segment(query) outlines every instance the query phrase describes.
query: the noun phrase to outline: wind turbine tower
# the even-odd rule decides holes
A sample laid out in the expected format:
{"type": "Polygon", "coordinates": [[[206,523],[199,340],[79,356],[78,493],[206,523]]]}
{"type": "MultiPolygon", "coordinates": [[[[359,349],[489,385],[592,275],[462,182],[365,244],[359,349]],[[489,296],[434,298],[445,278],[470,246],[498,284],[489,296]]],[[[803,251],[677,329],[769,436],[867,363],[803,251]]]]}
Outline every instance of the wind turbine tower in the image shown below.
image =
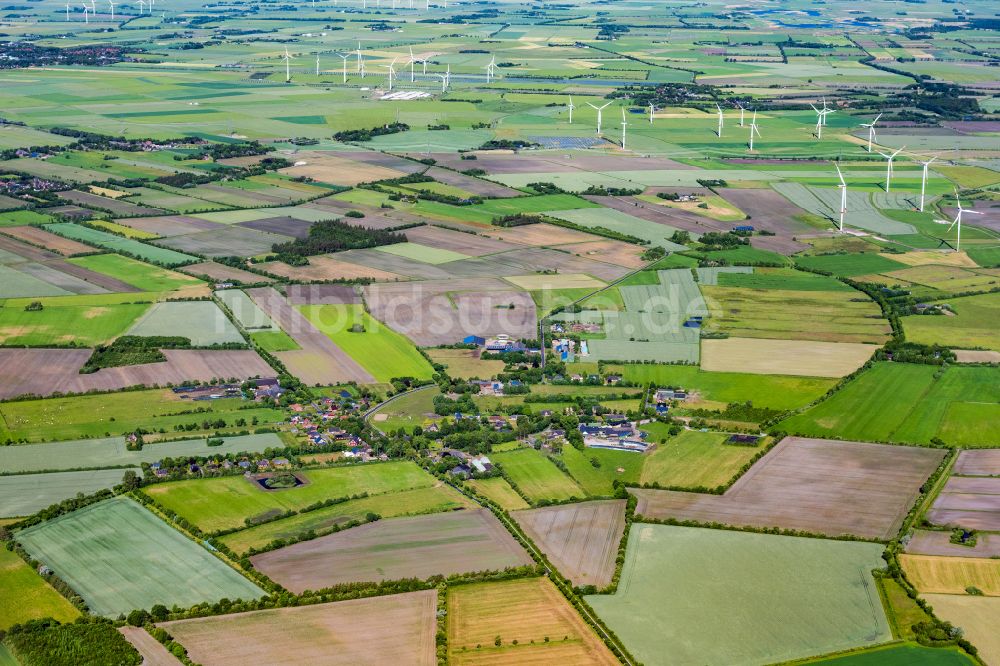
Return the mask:
{"type": "Polygon", "coordinates": [[[723,129],[724,123],[724,118],[722,110],[720,106],[716,104],[717,107],[718,121],[717,135],[720,139],[722,136],[723,129]]]}
{"type": "Polygon", "coordinates": [[[569,96],[569,102],[567,107],[569,114],[569,124],[572,124],[573,120],[573,111],[575,107],[572,100],[572,96],[569,96]]]}
{"type": "MultiPolygon", "coordinates": [[[[948,228],[948,232],[957,225],[957,231],[955,249],[956,252],[960,251],[962,220],[963,213],[968,213],[978,215],[983,215],[982,212],[969,209],[964,209],[959,198],[957,190],[956,189],[955,195],[957,208],[957,212],[956,216],[948,228]]],[[[945,220],[936,220],[938,223],[945,224],[949,223],[945,220]]]]}
{"type": "Polygon", "coordinates": [[[919,208],[920,212],[924,211],[925,196],[926,186],[930,164],[938,158],[935,156],[926,162],[922,162],[922,170],[921,191],[919,208]]]}
{"type": "Polygon", "coordinates": [[[839,188],[841,191],[841,201],[839,215],[839,231],[843,232],[847,205],[847,186],[838,164],[835,164],[840,182],[839,188]]]}
{"type": "Polygon", "coordinates": [[[887,159],[886,181],[885,188],[886,193],[890,193],[891,182],[891,178],[894,172],[894,160],[899,153],[904,149],[901,148],[890,154],[882,153],[878,153],[887,159]]]}
{"type": "Polygon", "coordinates": [[[883,114],[881,113],[870,123],[862,123],[860,127],[867,127],[869,131],[868,136],[867,152],[871,154],[873,143],[877,141],[876,132],[876,124],[883,114]]]}
{"type": "Polygon", "coordinates": [[[626,148],[626,131],[627,125],[626,112],[624,107],[621,107],[622,119],[621,123],[622,129],[622,147],[624,151],[626,148]]]}
{"type": "Polygon", "coordinates": [[[754,111],[751,122],[749,126],[749,151],[752,152],[753,148],[754,137],[755,133],[760,138],[760,133],[758,127],[756,123],[756,109],[754,111]]]}
{"type": "Polygon", "coordinates": [[[594,105],[589,102],[587,104],[597,111],[597,134],[600,135],[601,133],[602,119],[602,114],[603,110],[613,102],[609,102],[604,105],[600,107],[594,105]]]}
{"type": "Polygon", "coordinates": [[[290,54],[285,46],[284,59],[286,67],[286,83],[291,83],[290,70],[290,54]]]}
{"type": "Polygon", "coordinates": [[[339,54],[342,59],[343,63],[342,75],[343,83],[346,84],[347,80],[347,60],[352,56],[351,52],[346,54],[339,54]]]}

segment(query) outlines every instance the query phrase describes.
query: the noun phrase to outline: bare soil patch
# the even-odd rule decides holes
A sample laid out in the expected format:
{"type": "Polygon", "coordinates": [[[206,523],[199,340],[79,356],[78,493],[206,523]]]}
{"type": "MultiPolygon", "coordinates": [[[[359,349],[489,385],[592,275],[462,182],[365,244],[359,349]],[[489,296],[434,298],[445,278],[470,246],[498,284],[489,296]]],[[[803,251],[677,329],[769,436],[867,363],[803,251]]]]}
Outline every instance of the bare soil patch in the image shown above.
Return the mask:
{"type": "Polygon", "coordinates": [[[0,349],[0,376],[4,377],[4,382],[0,383],[0,399],[29,394],[47,396],[57,393],[79,393],[91,390],[115,390],[140,385],[151,386],[172,383],[177,384],[187,380],[207,381],[216,378],[242,378],[272,376],[276,373],[256,352],[248,350],[211,351],[207,350],[164,350],[166,362],[103,369],[91,374],[78,374],[91,353],[89,349],[0,349]]]}
{"type": "Polygon", "coordinates": [[[425,226],[404,230],[408,241],[472,256],[479,256],[512,250],[519,247],[513,243],[500,241],[490,237],[456,231],[434,226],[425,226]]]}
{"type": "Polygon", "coordinates": [[[356,294],[353,286],[349,285],[327,284],[315,284],[313,285],[288,285],[285,290],[287,300],[294,305],[333,304],[355,304],[361,301],[360,297],[356,294]]]}
{"type": "Polygon", "coordinates": [[[953,475],[982,476],[1000,476],[1000,449],[974,449],[960,452],[952,471],[953,475]]]}
{"type": "Polygon", "coordinates": [[[117,629],[131,645],[137,649],[143,658],[142,666],[178,666],[182,663],[144,629],[140,627],[124,626],[117,629]]]}
{"type": "Polygon", "coordinates": [[[257,265],[260,269],[272,274],[290,279],[308,281],[323,281],[341,279],[349,279],[368,278],[385,281],[406,279],[406,276],[375,268],[336,259],[328,255],[309,257],[309,264],[305,266],[291,266],[279,261],[262,263],[257,265]]]}
{"type": "Polygon", "coordinates": [[[945,455],[942,450],[791,437],[779,443],[721,496],[658,490],[633,490],[639,501],[636,513],[653,518],[673,518],[707,523],[717,522],[735,526],[778,527],[836,536],[847,534],[886,541],[896,533],[904,516],[918,495],[920,487],[945,455]]]}
{"type": "Polygon", "coordinates": [[[613,240],[603,240],[598,241],[570,244],[557,246],[556,249],[566,251],[578,256],[593,260],[631,268],[639,268],[647,264],[641,257],[644,251],[643,247],[613,240]]]}
{"type": "Polygon", "coordinates": [[[121,219],[116,219],[115,222],[132,228],[165,237],[188,234],[224,228],[224,225],[192,217],[181,215],[168,215],[152,217],[140,217],[121,219]]]}
{"type": "Polygon", "coordinates": [[[218,282],[237,281],[246,284],[251,284],[263,282],[273,282],[270,278],[215,262],[209,261],[181,267],[177,270],[195,276],[205,276],[218,282]]]}
{"type": "Polygon", "coordinates": [[[16,226],[3,228],[2,233],[34,245],[38,245],[58,253],[64,256],[69,256],[94,252],[94,248],[74,240],[62,237],[35,226],[16,226]]]}
{"type": "Polygon", "coordinates": [[[936,525],[991,531],[1000,531],[1000,477],[957,477],[953,476],[947,482],[931,508],[927,513],[927,520],[936,525]]]}
{"type": "Polygon", "coordinates": [[[191,659],[206,666],[244,666],[249,663],[279,666],[354,666],[361,664],[376,666],[431,666],[435,665],[436,590],[409,593],[298,607],[277,609],[168,622],[160,625],[187,649],[191,659]]]}
{"type": "Polygon", "coordinates": [[[599,240],[599,237],[584,232],[549,224],[542,223],[510,228],[497,228],[485,231],[486,235],[512,243],[539,247],[544,246],[554,246],[599,240]]]}
{"type": "Polygon", "coordinates": [[[530,564],[530,557],[488,510],[478,509],[403,518],[386,519],[251,557],[254,567],[295,593],[351,582],[393,580],[501,569],[530,564]]]}
{"type": "Polygon", "coordinates": [[[515,512],[511,514],[528,535],[542,550],[560,572],[578,586],[593,585],[600,589],[610,584],[614,573],[618,546],[624,531],[625,500],[609,500],[570,504],[515,512]]]}

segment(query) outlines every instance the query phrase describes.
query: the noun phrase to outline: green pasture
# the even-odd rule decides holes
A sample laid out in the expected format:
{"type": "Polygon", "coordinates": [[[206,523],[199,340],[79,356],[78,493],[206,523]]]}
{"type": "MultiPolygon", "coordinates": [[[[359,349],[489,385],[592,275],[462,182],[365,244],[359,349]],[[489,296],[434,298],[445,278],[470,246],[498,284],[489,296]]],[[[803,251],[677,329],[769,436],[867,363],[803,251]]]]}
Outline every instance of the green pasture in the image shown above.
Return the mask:
{"type": "Polygon", "coordinates": [[[1000,338],[997,334],[996,325],[1000,318],[1000,294],[992,293],[951,299],[947,301],[956,316],[931,315],[919,315],[907,316],[901,320],[908,341],[930,345],[934,344],[959,348],[982,348],[1000,351],[1000,338]]]}
{"type": "Polygon", "coordinates": [[[109,342],[128,330],[151,306],[146,303],[126,304],[102,306],[70,305],[45,305],[42,310],[27,310],[22,306],[6,303],[0,309],[0,342],[6,345],[22,345],[37,346],[74,344],[89,347],[109,342]]]}
{"type": "Polygon", "coordinates": [[[506,475],[521,492],[526,497],[533,502],[541,500],[564,500],[574,497],[582,499],[587,493],[542,453],[533,449],[521,449],[514,451],[493,454],[490,459],[501,466],[506,475]]]}
{"type": "Polygon", "coordinates": [[[616,210],[603,208],[581,208],[570,210],[561,209],[548,212],[550,216],[560,219],[591,229],[600,227],[641,239],[653,246],[658,246],[670,251],[679,251],[684,250],[685,246],[674,243],[669,239],[678,229],[673,227],[641,219],[616,210]]]}
{"type": "MultiPolygon", "coordinates": [[[[121,482],[126,469],[112,469],[72,472],[57,472],[38,474],[0,476],[0,518],[30,515],[59,502],[74,497],[78,494],[89,495],[103,489],[111,488],[121,482]]],[[[139,468],[130,468],[134,471],[141,474],[139,468]]]]}
{"type": "Polygon", "coordinates": [[[521,496],[517,494],[507,481],[501,477],[493,477],[484,479],[470,480],[466,483],[474,490],[497,504],[505,510],[510,511],[530,508],[521,496]]]}
{"type": "Polygon", "coordinates": [[[16,473],[35,472],[46,470],[62,470],[132,466],[138,467],[143,462],[150,463],[167,458],[204,457],[241,453],[260,453],[269,448],[284,448],[284,444],[277,434],[271,433],[220,437],[223,441],[223,445],[208,447],[206,438],[185,439],[176,441],[146,443],[140,451],[126,449],[124,437],[107,437],[58,442],[0,447],[0,471],[16,473]]]}
{"type": "Polygon", "coordinates": [[[630,533],[621,579],[615,594],[586,596],[586,600],[640,661],[656,664],[667,653],[672,664],[739,663],[771,663],[886,642],[892,638],[871,571],[883,567],[882,545],[683,527],[635,524],[630,533]]]}
{"type": "Polygon", "coordinates": [[[391,462],[385,463],[310,470],[302,473],[306,481],[304,485],[278,492],[266,492],[251,480],[243,477],[228,477],[187,480],[148,487],[143,491],[159,503],[182,516],[206,533],[245,526],[245,520],[258,521],[280,514],[288,510],[297,511],[312,504],[329,499],[344,498],[361,493],[378,494],[431,486],[435,480],[412,462],[391,462]]]}
{"type": "Polygon", "coordinates": [[[684,389],[693,394],[695,400],[722,403],[733,403],[752,402],[755,406],[778,410],[796,409],[822,396],[836,383],[835,379],[703,371],[695,366],[643,364],[628,364],[620,366],[606,366],[605,373],[620,373],[625,380],[643,385],[653,384],[659,387],[674,387],[684,389]]]}
{"type": "Polygon", "coordinates": [[[751,273],[724,272],[719,274],[717,281],[717,286],[751,289],[777,289],[795,291],[853,291],[850,287],[833,278],[788,268],[755,267],[751,273]]]}
{"type": "MultiPolygon", "coordinates": [[[[0,632],[9,629],[12,625],[47,617],[51,617],[61,622],[71,622],[80,615],[79,611],[50,586],[15,553],[4,549],[0,549],[0,588],[3,592],[0,596],[0,632]]],[[[5,663],[0,655],[0,665],[5,663]]]]}
{"type": "Polygon", "coordinates": [[[383,432],[390,432],[402,429],[410,433],[416,427],[422,427],[430,420],[440,420],[440,416],[435,415],[434,410],[433,398],[439,393],[435,385],[427,388],[417,390],[397,398],[374,413],[371,418],[372,425],[383,432]]]}
{"type": "Polygon", "coordinates": [[[385,382],[398,377],[411,377],[428,380],[433,374],[433,369],[427,361],[406,338],[370,316],[361,305],[312,305],[298,308],[309,321],[324,333],[380,382],[385,382]],[[352,330],[357,326],[361,327],[360,331],[352,330]]]}
{"type": "Polygon", "coordinates": [[[613,491],[613,484],[615,480],[638,483],[646,458],[642,453],[606,449],[586,448],[582,451],[572,446],[564,445],[560,457],[572,477],[590,496],[610,496],[613,491]]]}
{"type": "Polygon", "coordinates": [[[88,269],[117,279],[143,291],[154,292],[165,292],[202,284],[197,278],[149,264],[117,254],[102,254],[68,259],[69,262],[88,269]]]}
{"type": "Polygon", "coordinates": [[[441,264],[471,258],[467,255],[453,251],[410,242],[403,242],[390,245],[378,246],[377,250],[390,254],[430,264],[441,264]]]}
{"type": "Polygon", "coordinates": [[[645,454],[639,483],[649,485],[658,484],[665,487],[712,488],[727,485],[746,463],[759,453],[764,444],[763,440],[755,447],[729,445],[725,443],[730,434],[687,430],[672,438],[666,436],[664,424],[652,423],[643,429],[649,434],[648,442],[656,445],[645,454]]]}
{"type": "Polygon", "coordinates": [[[173,432],[175,427],[197,424],[197,428],[186,432],[192,436],[217,430],[213,425],[205,429],[202,422],[222,420],[231,428],[241,419],[250,426],[255,418],[261,426],[284,421],[282,410],[266,407],[243,408],[248,404],[239,398],[205,401],[193,403],[165,388],[101,394],[14,401],[0,403],[0,440],[39,442],[60,441],[128,434],[140,428],[150,431],[173,432]]]}
{"type": "Polygon", "coordinates": [[[851,653],[840,656],[811,660],[805,663],[826,666],[973,666],[976,662],[958,648],[927,647],[912,643],[903,643],[851,653]]]}
{"type": "Polygon", "coordinates": [[[907,268],[907,265],[879,254],[869,253],[843,254],[805,256],[795,258],[796,263],[808,269],[828,272],[838,277],[851,277],[889,272],[907,268]]]}
{"type": "Polygon", "coordinates": [[[993,367],[952,366],[944,369],[933,366],[883,362],[876,364],[824,401],[779,423],[776,427],[781,431],[809,436],[929,445],[934,437],[952,446],[973,447],[990,447],[1000,434],[1000,369],[993,367]]]}
{"type": "Polygon", "coordinates": [[[36,559],[44,563],[85,599],[93,613],[112,617],[138,609],[148,609],[157,604],[184,607],[223,599],[252,599],[264,596],[264,592],[236,571],[132,500],[118,497],[95,504],[32,527],[19,533],[16,540],[36,559]]]}
{"type": "Polygon", "coordinates": [[[446,484],[387,493],[344,502],[268,523],[220,537],[219,541],[240,555],[252,548],[260,548],[277,539],[295,538],[309,532],[320,533],[353,521],[365,521],[370,513],[386,518],[443,512],[472,507],[472,503],[456,490],[446,484]]]}

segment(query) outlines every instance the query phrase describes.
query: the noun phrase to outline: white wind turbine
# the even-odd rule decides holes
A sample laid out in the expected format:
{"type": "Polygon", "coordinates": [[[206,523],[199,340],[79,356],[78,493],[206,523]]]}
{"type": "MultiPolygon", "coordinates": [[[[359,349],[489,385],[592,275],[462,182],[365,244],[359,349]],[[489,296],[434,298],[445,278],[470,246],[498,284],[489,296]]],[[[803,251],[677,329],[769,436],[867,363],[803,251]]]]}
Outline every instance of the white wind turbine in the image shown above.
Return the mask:
{"type": "Polygon", "coordinates": [[[83,4],[84,11],[84,15],[85,23],[89,25],[89,7],[85,4],[83,4]]]}
{"type": "Polygon", "coordinates": [[[758,127],[756,123],[756,109],[754,111],[751,122],[749,126],[749,151],[752,152],[753,150],[753,143],[755,134],[759,137],[761,136],[758,127]]]}
{"type": "Polygon", "coordinates": [[[926,186],[930,164],[936,160],[937,156],[932,156],[931,159],[925,162],[921,162],[922,166],[922,172],[921,189],[919,211],[924,212],[925,194],[926,186]]]}
{"type": "Polygon", "coordinates": [[[815,132],[817,139],[822,139],[822,128],[826,123],[826,115],[833,111],[828,111],[825,106],[825,97],[824,99],[824,109],[819,109],[814,105],[810,103],[810,106],[817,115],[816,127],[815,132]]]}
{"type": "Polygon", "coordinates": [[[349,53],[344,54],[338,54],[342,58],[343,64],[342,75],[343,83],[346,84],[347,80],[347,62],[353,54],[349,53]]]}
{"type": "Polygon", "coordinates": [[[283,60],[284,58],[286,69],[286,83],[290,83],[291,79],[290,74],[290,62],[291,58],[286,46],[285,46],[283,60]]]}
{"type": "Polygon", "coordinates": [[[737,107],[739,108],[740,114],[739,126],[744,128],[744,113],[745,109],[741,102],[736,102],[737,107]]]}
{"type": "Polygon", "coordinates": [[[654,117],[655,107],[653,103],[649,103],[649,120],[650,124],[654,124],[654,117]]]}
{"type": "Polygon", "coordinates": [[[596,106],[588,101],[587,104],[597,111],[597,133],[599,136],[601,132],[602,118],[602,114],[603,110],[613,102],[609,102],[604,105],[600,107],[596,106]]]}
{"type": "MultiPolygon", "coordinates": [[[[978,215],[983,215],[983,212],[969,209],[964,209],[959,198],[957,190],[956,189],[955,194],[957,208],[957,212],[956,216],[948,228],[948,232],[957,225],[957,231],[955,249],[956,252],[960,251],[962,220],[963,213],[968,213],[978,215]]],[[[948,224],[948,220],[938,220],[935,221],[942,224],[948,224]]]]}
{"type": "Polygon", "coordinates": [[[320,56],[318,52],[317,52],[316,56],[315,69],[315,75],[318,77],[320,74],[320,56]]]}
{"type": "Polygon", "coordinates": [[[622,119],[621,123],[622,129],[622,147],[624,151],[626,148],[626,131],[627,125],[626,112],[624,107],[625,106],[621,107],[622,119]]]}
{"type": "Polygon", "coordinates": [[[867,127],[869,131],[868,139],[867,152],[871,153],[873,144],[877,140],[876,133],[876,124],[883,114],[881,113],[870,123],[863,123],[859,125],[862,127],[867,127]]]}
{"type": "Polygon", "coordinates": [[[720,106],[716,104],[717,108],[718,120],[718,124],[717,135],[720,139],[722,136],[723,129],[724,123],[724,119],[723,112],[720,106]]]}
{"type": "Polygon", "coordinates": [[[110,17],[111,21],[114,21],[115,11],[115,4],[113,0],[109,0],[110,12],[110,17]]]}
{"type": "Polygon", "coordinates": [[[66,16],[67,23],[70,19],[70,6],[68,2],[67,2],[65,6],[66,16]]]}
{"type": "Polygon", "coordinates": [[[880,155],[887,159],[886,181],[885,188],[886,193],[890,193],[891,179],[894,172],[894,160],[899,153],[904,149],[901,148],[890,154],[883,153],[879,152],[880,155]]]}
{"type": "Polygon", "coordinates": [[[487,83],[492,82],[495,78],[495,55],[491,56],[491,60],[486,67],[487,73],[487,83]]]}
{"type": "Polygon", "coordinates": [[[362,59],[361,44],[359,40],[356,53],[357,57],[357,72],[361,73],[362,67],[362,59]]]}
{"type": "Polygon", "coordinates": [[[569,114],[569,124],[572,124],[573,116],[573,111],[575,107],[572,100],[572,96],[569,96],[569,102],[567,106],[569,114]]]}
{"type": "Polygon", "coordinates": [[[398,55],[389,65],[383,65],[383,67],[386,67],[388,71],[388,90],[391,92],[393,88],[393,83],[396,73],[394,67],[398,59],[398,55]]]}
{"type": "Polygon", "coordinates": [[[839,188],[841,192],[841,201],[839,215],[839,230],[843,233],[847,204],[847,186],[838,164],[835,164],[840,182],[839,188]]]}
{"type": "Polygon", "coordinates": [[[447,92],[448,78],[447,74],[434,74],[441,79],[442,85],[442,93],[447,92]]]}
{"type": "Polygon", "coordinates": [[[140,7],[140,15],[144,13],[145,11],[145,4],[144,0],[138,0],[138,3],[140,7]]]}
{"type": "MultiPolygon", "coordinates": [[[[409,47],[409,57],[410,77],[411,84],[415,81],[414,77],[415,73],[414,68],[416,61],[411,47],[409,47]]],[[[412,0],[411,1],[411,7],[412,5],[412,0]]]]}

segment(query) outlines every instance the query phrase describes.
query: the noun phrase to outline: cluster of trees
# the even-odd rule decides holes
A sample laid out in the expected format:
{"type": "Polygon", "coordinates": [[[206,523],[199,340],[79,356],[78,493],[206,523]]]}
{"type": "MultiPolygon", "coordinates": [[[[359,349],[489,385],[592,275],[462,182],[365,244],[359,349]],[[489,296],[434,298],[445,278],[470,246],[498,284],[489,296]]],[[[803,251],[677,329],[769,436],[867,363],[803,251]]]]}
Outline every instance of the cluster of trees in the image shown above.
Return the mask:
{"type": "Polygon", "coordinates": [[[90,357],[79,372],[83,374],[94,373],[100,369],[166,361],[161,349],[166,348],[187,348],[191,346],[191,342],[189,338],[178,336],[138,336],[126,335],[118,338],[109,344],[96,347],[90,357]]]}
{"type": "Polygon", "coordinates": [[[5,637],[5,642],[23,666],[78,666],[82,664],[114,664],[118,666],[138,666],[144,659],[110,621],[102,618],[84,616],[71,624],[61,624],[51,618],[30,621],[10,628],[5,637]]]}
{"type": "Polygon", "coordinates": [[[406,235],[384,230],[370,229],[349,225],[339,220],[319,221],[312,225],[306,238],[299,238],[286,243],[276,244],[272,247],[277,259],[291,265],[304,265],[309,262],[305,257],[353,249],[368,248],[398,243],[406,242],[406,235]]]}
{"type": "Polygon", "coordinates": [[[707,232],[700,237],[699,242],[701,251],[712,251],[732,249],[742,245],[749,245],[750,241],[747,235],[734,232],[707,232]]]}
{"type": "Polygon", "coordinates": [[[501,227],[513,227],[522,226],[540,223],[544,221],[542,217],[538,215],[519,213],[518,214],[508,215],[493,219],[493,225],[501,227]]]}
{"type": "Polygon", "coordinates": [[[334,134],[334,140],[345,142],[363,142],[370,141],[373,137],[404,132],[409,130],[410,126],[404,123],[399,122],[395,122],[369,129],[344,130],[334,134]]]}

